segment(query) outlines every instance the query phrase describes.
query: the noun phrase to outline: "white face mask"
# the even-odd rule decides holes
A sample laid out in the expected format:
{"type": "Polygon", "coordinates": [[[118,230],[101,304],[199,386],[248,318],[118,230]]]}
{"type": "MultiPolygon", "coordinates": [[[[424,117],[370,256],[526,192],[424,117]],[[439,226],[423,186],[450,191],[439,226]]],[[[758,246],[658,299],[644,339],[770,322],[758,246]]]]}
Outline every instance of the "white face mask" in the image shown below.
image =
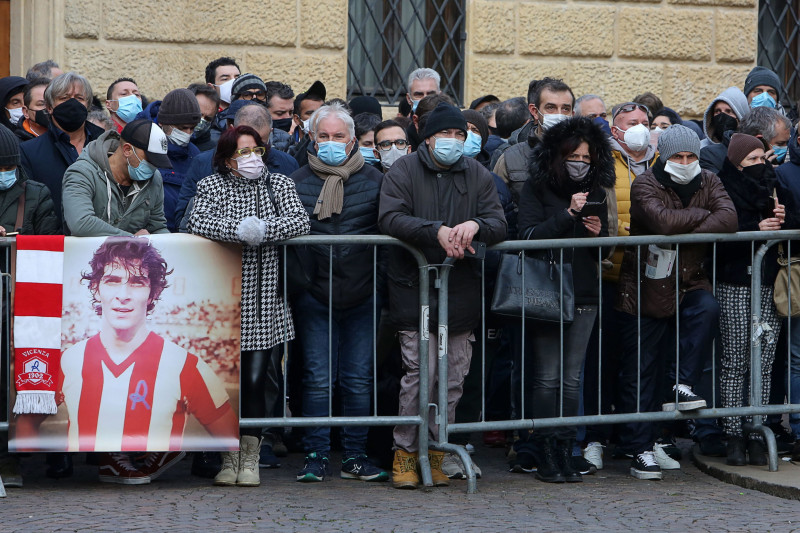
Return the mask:
{"type": "Polygon", "coordinates": [[[402,150],[397,148],[396,146],[392,145],[388,151],[379,150],[378,152],[380,156],[380,163],[384,170],[388,171],[395,161],[401,157],[407,154],[407,148],[402,150]]]}
{"type": "Polygon", "coordinates": [[[20,108],[10,109],[6,108],[6,110],[10,116],[9,120],[15,127],[23,116],[23,112],[21,106],[20,108]]]}
{"type": "Polygon", "coordinates": [[[220,99],[226,103],[230,104],[232,96],[232,86],[235,80],[235,78],[220,85],[214,85],[219,89],[220,99]]]}
{"type": "Polygon", "coordinates": [[[626,130],[616,128],[620,131],[624,132],[623,142],[631,151],[638,152],[643,150],[650,144],[650,131],[648,127],[642,124],[638,124],[626,130]]]}
{"type": "Polygon", "coordinates": [[[309,133],[310,123],[310,117],[309,119],[302,121],[302,128],[303,132],[307,134],[309,133]]]}
{"type": "Polygon", "coordinates": [[[543,131],[545,131],[559,123],[570,118],[570,116],[557,113],[552,114],[540,114],[540,125],[543,131]]]}
{"type": "Polygon", "coordinates": [[[180,130],[174,127],[168,136],[167,136],[171,142],[178,146],[184,147],[188,145],[190,141],[191,135],[180,130]]]}
{"type": "Polygon", "coordinates": [[[237,165],[237,172],[246,179],[255,180],[259,178],[265,165],[261,157],[252,152],[250,155],[244,158],[236,159],[237,165]]]}
{"type": "Polygon", "coordinates": [[[686,165],[673,162],[668,160],[665,165],[665,170],[670,176],[672,180],[676,183],[683,185],[690,183],[701,171],[699,160],[695,160],[695,161],[686,165]]]}

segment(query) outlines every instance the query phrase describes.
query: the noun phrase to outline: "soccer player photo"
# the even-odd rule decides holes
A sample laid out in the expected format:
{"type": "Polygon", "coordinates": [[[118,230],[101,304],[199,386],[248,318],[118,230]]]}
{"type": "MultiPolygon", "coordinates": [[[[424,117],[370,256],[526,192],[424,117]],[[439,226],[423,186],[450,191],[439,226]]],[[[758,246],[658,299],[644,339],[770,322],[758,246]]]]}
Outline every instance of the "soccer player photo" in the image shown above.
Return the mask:
{"type": "Polygon", "coordinates": [[[192,236],[171,234],[145,237],[66,238],[64,243],[60,370],[55,376],[55,400],[58,407],[56,415],[18,415],[13,417],[10,449],[49,451],[125,451],[238,450],[238,406],[241,268],[240,249],[192,236]]]}

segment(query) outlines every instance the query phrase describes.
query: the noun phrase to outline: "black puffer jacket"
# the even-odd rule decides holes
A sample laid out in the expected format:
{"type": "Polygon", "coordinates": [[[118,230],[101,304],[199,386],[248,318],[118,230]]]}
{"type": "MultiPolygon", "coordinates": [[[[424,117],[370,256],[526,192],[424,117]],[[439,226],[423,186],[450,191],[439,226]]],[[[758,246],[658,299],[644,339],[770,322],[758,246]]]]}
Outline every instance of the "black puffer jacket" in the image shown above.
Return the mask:
{"type": "MultiPolygon", "coordinates": [[[[365,165],[344,182],[343,208],[341,214],[333,214],[330,219],[320,221],[313,213],[324,183],[314,172],[309,165],[305,165],[291,175],[299,197],[309,216],[312,235],[355,235],[378,234],[378,205],[383,174],[370,165],[365,165]]],[[[313,262],[314,282],[309,291],[320,302],[328,303],[329,297],[329,257],[332,252],[333,295],[333,308],[345,309],[358,305],[373,294],[373,245],[341,245],[330,247],[326,245],[309,246],[306,257],[313,262]]]]}
{"type": "MultiPolygon", "coordinates": [[[[730,162],[727,156],[723,162],[721,171],[717,174],[735,206],[738,220],[738,231],[759,231],[758,225],[765,217],[765,211],[774,208],[774,201],[772,197],[776,180],[773,172],[769,166],[763,180],[758,184],[749,179],[730,162]]],[[[717,280],[729,284],[749,287],[751,282],[750,270],[752,259],[751,242],[728,242],[717,244],[716,272],[717,280]]],[[[774,246],[769,249],[762,263],[762,285],[773,285],[778,271],[777,259],[778,247],[774,246]]],[[[757,251],[762,242],[758,240],[755,244],[755,251],[757,251]]]]}
{"type": "MultiPolygon", "coordinates": [[[[574,118],[563,122],[547,130],[541,141],[530,153],[528,171],[529,177],[521,190],[518,219],[520,239],[530,233],[529,239],[549,239],[591,237],[579,217],[573,217],[568,211],[573,193],[588,192],[587,200],[591,202],[602,202],[607,199],[604,187],[613,187],[616,177],[611,149],[602,130],[588,119],[574,118]],[[596,147],[598,158],[592,165],[583,183],[579,184],[570,181],[568,177],[558,180],[552,166],[564,141],[575,138],[585,140],[592,147],[596,147]]],[[[575,304],[597,304],[599,271],[597,250],[589,248],[564,249],[564,262],[572,262],[575,304]]],[[[607,210],[599,215],[601,222],[600,236],[608,236],[608,223],[607,210]]],[[[560,251],[556,249],[553,254],[558,261],[560,251]]],[[[602,257],[607,256],[608,250],[603,250],[602,257]]]]}

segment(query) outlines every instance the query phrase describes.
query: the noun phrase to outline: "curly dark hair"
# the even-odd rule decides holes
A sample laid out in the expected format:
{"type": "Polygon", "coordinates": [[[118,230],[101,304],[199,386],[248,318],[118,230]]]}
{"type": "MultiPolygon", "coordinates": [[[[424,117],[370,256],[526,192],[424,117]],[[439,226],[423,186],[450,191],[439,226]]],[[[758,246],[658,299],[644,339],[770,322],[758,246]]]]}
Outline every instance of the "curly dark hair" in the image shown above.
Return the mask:
{"type": "Polygon", "coordinates": [[[102,316],[102,310],[97,295],[99,284],[105,272],[105,266],[116,263],[121,264],[131,276],[136,271],[146,274],[150,282],[150,292],[147,313],[151,312],[164,289],[169,286],[166,279],[174,270],[168,270],[168,265],[159,252],[146,238],[136,237],[120,237],[116,236],[107,238],[103,243],[94,253],[89,263],[91,270],[87,272],[82,272],[81,281],[87,281],[92,298],[92,304],[96,313],[102,316]]]}

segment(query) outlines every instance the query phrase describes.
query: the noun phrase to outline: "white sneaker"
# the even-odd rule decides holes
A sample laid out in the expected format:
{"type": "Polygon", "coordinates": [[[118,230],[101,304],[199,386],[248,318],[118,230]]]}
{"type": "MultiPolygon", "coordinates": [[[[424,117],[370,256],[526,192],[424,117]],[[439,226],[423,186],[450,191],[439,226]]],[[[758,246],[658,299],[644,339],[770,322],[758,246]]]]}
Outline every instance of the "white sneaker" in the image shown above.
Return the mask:
{"type": "Polygon", "coordinates": [[[589,442],[583,452],[583,456],[586,460],[595,465],[598,470],[602,470],[604,466],[603,461],[603,445],[598,442],[589,442]]]}
{"type": "Polygon", "coordinates": [[[653,454],[657,463],[662,470],[680,470],[680,463],[670,457],[663,449],[670,445],[666,444],[659,444],[654,444],[653,454]]]}
{"type": "MultiPolygon", "coordinates": [[[[466,474],[464,470],[462,461],[458,455],[451,453],[446,453],[442,465],[442,471],[449,479],[466,479],[466,474]]],[[[482,474],[480,468],[472,461],[472,467],[475,473],[476,478],[480,479],[482,474]]]]}

